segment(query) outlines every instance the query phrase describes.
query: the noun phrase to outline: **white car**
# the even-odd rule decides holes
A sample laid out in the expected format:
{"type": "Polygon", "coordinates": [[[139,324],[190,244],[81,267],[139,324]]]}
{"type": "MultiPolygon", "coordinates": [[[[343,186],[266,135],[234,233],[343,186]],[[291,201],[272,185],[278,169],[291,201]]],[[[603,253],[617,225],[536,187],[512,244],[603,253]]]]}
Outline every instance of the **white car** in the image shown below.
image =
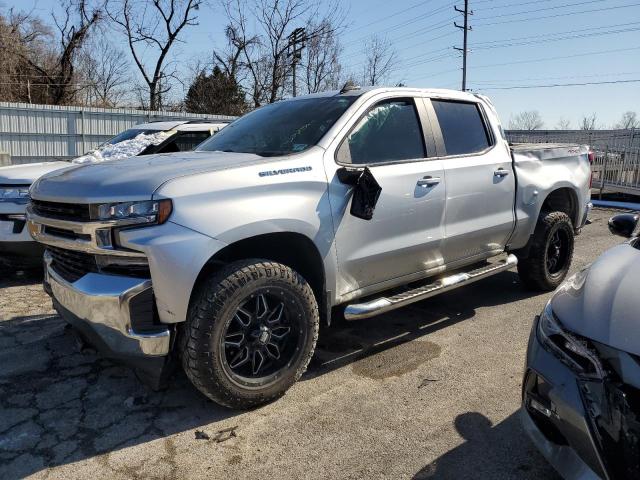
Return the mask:
{"type": "Polygon", "coordinates": [[[29,198],[29,189],[33,182],[46,173],[66,168],[75,163],[94,163],[156,153],[169,153],[189,151],[224,127],[226,123],[183,121],[164,121],[136,125],[110,139],[95,149],[71,161],[58,161],[9,166],[0,168],[0,263],[22,266],[40,265],[43,249],[30,236],[26,228],[25,211],[29,198]]]}

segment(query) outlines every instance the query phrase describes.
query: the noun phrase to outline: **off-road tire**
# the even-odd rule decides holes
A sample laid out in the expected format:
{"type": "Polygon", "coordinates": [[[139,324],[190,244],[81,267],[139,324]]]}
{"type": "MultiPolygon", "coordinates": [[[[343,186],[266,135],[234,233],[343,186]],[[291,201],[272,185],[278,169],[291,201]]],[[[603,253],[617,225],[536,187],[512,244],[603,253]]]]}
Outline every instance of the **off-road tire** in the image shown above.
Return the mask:
{"type": "Polygon", "coordinates": [[[565,278],[571,265],[574,247],[574,230],[572,222],[569,216],[562,212],[541,212],[533,235],[530,240],[531,244],[526,258],[519,259],[518,266],[518,272],[521,280],[527,288],[536,291],[551,291],[558,287],[565,278]],[[548,257],[550,244],[556,232],[561,235],[566,243],[564,247],[562,267],[558,271],[550,272],[548,266],[548,257]]]}
{"type": "Polygon", "coordinates": [[[249,409],[272,401],[282,396],[304,373],[314,352],[319,330],[319,312],[314,294],[310,286],[302,276],[286,265],[259,259],[251,259],[231,263],[214,273],[201,284],[195,293],[185,323],[181,345],[182,365],[188,377],[197,389],[218,404],[235,409],[249,409]],[[244,387],[235,382],[225,359],[225,347],[220,345],[226,338],[228,326],[240,305],[256,291],[265,291],[266,287],[287,296],[292,310],[297,313],[301,334],[291,360],[282,369],[273,382],[263,386],[244,387]]]}

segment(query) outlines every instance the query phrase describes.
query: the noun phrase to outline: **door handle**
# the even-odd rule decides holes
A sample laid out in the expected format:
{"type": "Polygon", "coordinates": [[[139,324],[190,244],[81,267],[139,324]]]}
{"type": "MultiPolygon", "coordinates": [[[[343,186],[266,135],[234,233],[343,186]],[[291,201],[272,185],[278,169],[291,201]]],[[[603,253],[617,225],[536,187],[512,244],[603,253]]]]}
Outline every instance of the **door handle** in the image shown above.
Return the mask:
{"type": "Polygon", "coordinates": [[[418,186],[426,188],[434,186],[440,183],[440,177],[432,177],[428,176],[421,179],[417,181],[417,186],[418,186]]]}
{"type": "Polygon", "coordinates": [[[505,177],[509,175],[509,171],[505,169],[501,168],[497,169],[499,170],[494,171],[494,176],[499,177],[505,177]]]}

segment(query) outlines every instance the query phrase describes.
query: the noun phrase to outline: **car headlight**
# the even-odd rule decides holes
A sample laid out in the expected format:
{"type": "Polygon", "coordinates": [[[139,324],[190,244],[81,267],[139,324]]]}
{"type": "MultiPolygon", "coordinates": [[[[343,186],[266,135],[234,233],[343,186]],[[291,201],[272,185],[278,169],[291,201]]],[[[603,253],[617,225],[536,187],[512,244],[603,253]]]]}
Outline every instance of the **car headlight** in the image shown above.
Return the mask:
{"type": "Polygon", "coordinates": [[[120,220],[140,218],[146,218],[149,223],[162,224],[166,222],[172,211],[172,202],[168,199],[157,200],[130,202],[121,202],[96,205],[92,217],[98,220],[120,220]]]}
{"type": "Polygon", "coordinates": [[[15,186],[8,186],[0,187],[0,202],[24,203],[24,204],[28,203],[29,199],[29,185],[17,185],[15,186]]]}
{"type": "Polygon", "coordinates": [[[554,315],[550,301],[545,307],[539,318],[537,328],[537,335],[539,340],[543,347],[555,355],[568,366],[577,373],[602,378],[604,374],[602,365],[596,354],[590,346],[588,340],[565,329],[558,318],[554,315]]]}

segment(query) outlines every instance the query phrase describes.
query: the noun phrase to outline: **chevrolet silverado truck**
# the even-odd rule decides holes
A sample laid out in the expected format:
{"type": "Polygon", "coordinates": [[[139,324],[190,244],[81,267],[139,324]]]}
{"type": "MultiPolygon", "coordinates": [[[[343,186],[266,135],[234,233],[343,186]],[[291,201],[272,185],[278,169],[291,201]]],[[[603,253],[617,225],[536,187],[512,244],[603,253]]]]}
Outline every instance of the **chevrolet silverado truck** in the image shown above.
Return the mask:
{"type": "Polygon", "coordinates": [[[236,120],[194,151],[73,167],[44,176],[31,187],[27,226],[33,238],[46,246],[44,285],[60,315],[104,354],[128,362],[153,383],[161,381],[172,359],[179,359],[193,384],[216,403],[235,408],[250,408],[280,397],[303,374],[313,354],[321,322],[330,323],[332,310],[350,320],[362,320],[517,266],[523,284],[537,290],[553,290],[564,278],[571,262],[575,235],[585,223],[590,203],[588,147],[572,145],[508,145],[493,105],[484,96],[453,91],[403,88],[360,88],[347,84],[342,90],[291,99],[264,106],[236,120]]]}
{"type": "MultiPolygon", "coordinates": [[[[26,227],[25,209],[29,199],[28,191],[33,182],[43,174],[69,167],[70,163],[65,161],[52,161],[9,166],[0,168],[0,263],[21,268],[28,267],[41,266],[43,250],[40,244],[33,241],[26,227]]],[[[137,125],[120,133],[93,150],[71,161],[73,163],[89,163],[126,158],[132,156],[159,153],[189,151],[224,127],[225,123],[200,121],[196,122],[182,120],[145,123],[137,125]]]]}

